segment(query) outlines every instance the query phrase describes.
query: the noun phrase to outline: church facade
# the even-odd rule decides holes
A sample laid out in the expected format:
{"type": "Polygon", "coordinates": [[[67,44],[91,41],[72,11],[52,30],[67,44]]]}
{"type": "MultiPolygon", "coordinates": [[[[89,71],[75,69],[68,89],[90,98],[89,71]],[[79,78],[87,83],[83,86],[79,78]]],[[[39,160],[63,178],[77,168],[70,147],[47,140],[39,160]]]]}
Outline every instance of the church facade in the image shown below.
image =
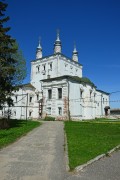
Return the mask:
{"type": "MultiPolygon", "coordinates": [[[[62,47],[61,42],[59,37],[59,33],[57,33],[57,38],[54,44],[54,52],[52,55],[44,57],[42,55],[42,48],[40,42],[37,48],[36,55],[36,59],[31,62],[31,80],[29,84],[25,84],[20,86],[18,91],[14,92],[14,96],[12,97],[14,102],[14,107],[11,108],[12,118],[21,119],[36,119],[43,118],[46,116],[52,116],[59,120],[75,119],[76,120],[89,119],[93,119],[97,117],[102,117],[108,114],[109,100],[109,93],[99,90],[96,87],[90,80],[82,76],[82,72],[83,66],[79,63],[78,58],[78,53],[75,46],[73,51],[72,58],[68,58],[68,57],[62,54],[62,47]]],[[[8,108],[5,106],[4,111],[8,108]]],[[[3,110],[1,113],[4,114],[3,110]]]]}

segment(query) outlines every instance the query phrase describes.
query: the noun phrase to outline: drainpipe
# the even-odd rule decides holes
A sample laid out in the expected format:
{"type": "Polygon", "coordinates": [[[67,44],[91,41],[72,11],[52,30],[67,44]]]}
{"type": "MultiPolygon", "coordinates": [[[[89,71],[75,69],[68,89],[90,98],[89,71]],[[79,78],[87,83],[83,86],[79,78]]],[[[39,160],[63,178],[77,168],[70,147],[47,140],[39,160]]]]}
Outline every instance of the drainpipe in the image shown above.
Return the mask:
{"type": "Polygon", "coordinates": [[[42,81],[41,83],[41,92],[42,96],[41,109],[41,118],[43,118],[43,90],[42,81]]]}
{"type": "Polygon", "coordinates": [[[103,113],[102,102],[102,93],[101,95],[101,114],[103,117],[103,113]]]}
{"type": "Polygon", "coordinates": [[[69,101],[69,90],[70,92],[69,86],[69,82],[67,78],[68,90],[68,119],[70,122],[70,114],[69,101]]]}
{"type": "MultiPolygon", "coordinates": [[[[21,114],[20,119],[22,119],[22,100],[21,103],[21,114]]],[[[23,97],[23,86],[22,88],[22,99],[23,97]]]]}
{"type": "Polygon", "coordinates": [[[28,107],[28,94],[27,92],[27,96],[26,109],[26,122],[28,118],[27,116],[29,115],[27,115],[28,107]]]}

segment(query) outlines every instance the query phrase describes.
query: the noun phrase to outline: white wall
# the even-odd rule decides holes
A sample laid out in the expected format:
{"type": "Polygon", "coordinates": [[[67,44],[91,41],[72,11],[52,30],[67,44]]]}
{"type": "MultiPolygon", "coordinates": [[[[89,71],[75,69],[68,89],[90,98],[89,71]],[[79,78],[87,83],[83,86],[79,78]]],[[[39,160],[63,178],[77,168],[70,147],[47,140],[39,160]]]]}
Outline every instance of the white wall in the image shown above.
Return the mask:
{"type": "Polygon", "coordinates": [[[42,86],[43,88],[43,100],[44,98],[43,107],[43,116],[49,115],[53,116],[58,117],[60,116],[59,113],[58,109],[59,107],[62,108],[62,115],[61,115],[62,117],[66,117],[68,113],[68,105],[67,107],[68,102],[67,98],[68,90],[66,80],[62,80],[60,81],[54,81],[48,82],[44,82],[42,86]],[[58,99],[58,88],[62,88],[62,99],[58,99]],[[51,89],[52,91],[52,98],[50,99],[48,99],[48,90],[51,89]],[[51,114],[48,114],[48,110],[46,109],[51,108],[51,114]]]}
{"type": "Polygon", "coordinates": [[[82,77],[82,66],[72,60],[68,59],[64,58],[66,57],[61,57],[61,56],[57,59],[59,59],[58,64],[58,70],[59,76],[67,75],[74,76],[82,77]]]}
{"type": "Polygon", "coordinates": [[[82,77],[82,66],[75,62],[69,59],[67,59],[59,54],[60,55],[56,54],[58,55],[55,55],[38,60],[34,61],[31,62],[31,83],[37,90],[41,91],[41,84],[40,80],[45,79],[47,79],[49,74],[50,78],[52,78],[67,75],[82,77]],[[52,64],[52,69],[50,69],[50,64],[52,64]],[[44,71],[44,67],[45,65],[45,69],[44,71]]]}
{"type": "Polygon", "coordinates": [[[97,108],[96,117],[101,117],[105,116],[105,112],[104,108],[107,106],[109,106],[109,95],[108,95],[104,93],[102,93],[98,91],[96,91],[97,95],[96,93],[97,101],[97,108]]]}
{"type": "Polygon", "coordinates": [[[73,81],[71,81],[69,82],[70,90],[70,106],[71,118],[86,119],[93,119],[97,117],[101,117],[105,116],[105,112],[104,110],[105,106],[109,106],[109,96],[107,94],[96,91],[96,89],[95,88],[88,85],[83,86],[82,84],[77,83],[73,81]],[[82,99],[80,96],[80,90],[84,91],[83,92],[82,95],[82,99]]]}
{"type": "MultiPolygon", "coordinates": [[[[10,108],[12,113],[12,114],[11,118],[16,119],[26,119],[39,118],[39,104],[37,98],[37,94],[39,94],[39,99],[43,98],[41,97],[41,93],[37,92],[38,93],[35,93],[35,89],[30,87],[23,87],[18,90],[20,91],[13,92],[14,94],[12,97],[14,105],[14,106],[10,108]],[[30,97],[32,97],[32,101],[30,103],[30,97]]],[[[6,111],[8,110],[8,106],[7,106],[3,109],[6,111]]]]}

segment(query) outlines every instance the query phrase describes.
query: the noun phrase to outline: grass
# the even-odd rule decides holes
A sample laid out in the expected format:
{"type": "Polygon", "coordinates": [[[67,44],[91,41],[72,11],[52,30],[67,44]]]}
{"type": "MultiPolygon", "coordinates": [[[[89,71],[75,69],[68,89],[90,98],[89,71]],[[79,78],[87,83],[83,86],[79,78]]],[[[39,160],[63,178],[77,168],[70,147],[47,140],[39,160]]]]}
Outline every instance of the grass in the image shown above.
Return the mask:
{"type": "Polygon", "coordinates": [[[71,122],[73,121],[67,122],[66,120],[65,125],[65,130],[67,137],[68,148],[69,164],[71,170],[75,168],[77,166],[83,164],[101,154],[106,153],[110,150],[116,146],[120,144],[120,122],[106,122],[105,120],[101,121],[99,120],[95,120],[97,121],[78,122],[71,122]]]}
{"type": "Polygon", "coordinates": [[[11,120],[10,123],[10,128],[8,129],[0,130],[0,148],[4,147],[11,143],[15,141],[22,136],[26,134],[33,129],[39,126],[40,124],[40,122],[31,121],[27,121],[27,122],[24,120],[11,120]]]}

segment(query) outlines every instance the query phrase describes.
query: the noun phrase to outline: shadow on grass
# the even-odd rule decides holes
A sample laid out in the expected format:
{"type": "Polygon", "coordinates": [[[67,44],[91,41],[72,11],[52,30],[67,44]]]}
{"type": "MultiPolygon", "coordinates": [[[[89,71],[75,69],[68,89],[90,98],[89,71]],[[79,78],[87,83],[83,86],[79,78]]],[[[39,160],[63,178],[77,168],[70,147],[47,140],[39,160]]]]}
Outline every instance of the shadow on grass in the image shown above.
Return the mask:
{"type": "Polygon", "coordinates": [[[27,121],[25,120],[21,120],[13,119],[15,120],[12,119],[10,120],[9,121],[10,128],[14,128],[21,127],[25,124],[27,124],[27,121]]]}
{"type": "Polygon", "coordinates": [[[27,121],[26,120],[22,120],[12,119],[9,120],[5,118],[1,119],[0,120],[0,130],[8,130],[12,128],[16,128],[21,127],[27,124],[27,121]]]}

